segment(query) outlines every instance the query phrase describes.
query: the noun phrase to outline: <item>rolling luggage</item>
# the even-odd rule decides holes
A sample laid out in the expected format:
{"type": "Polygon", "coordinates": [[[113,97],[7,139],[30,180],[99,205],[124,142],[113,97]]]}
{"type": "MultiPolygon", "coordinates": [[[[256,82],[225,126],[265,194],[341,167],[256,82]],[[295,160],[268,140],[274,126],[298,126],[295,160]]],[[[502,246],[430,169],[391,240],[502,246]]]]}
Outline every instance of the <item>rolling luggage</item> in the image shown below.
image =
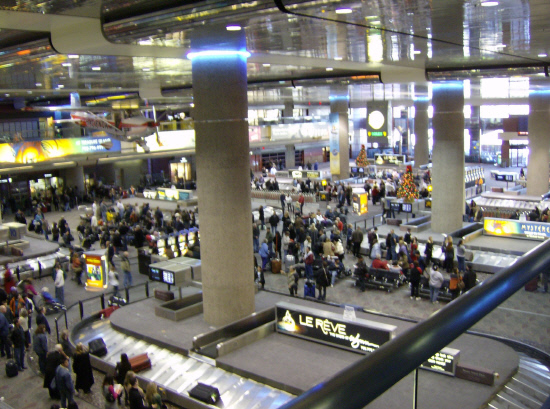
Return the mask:
{"type": "Polygon", "coordinates": [[[116,305],[113,305],[103,310],[100,310],[100,313],[103,317],[105,319],[109,318],[116,309],[120,308],[120,307],[116,305]]]}
{"type": "Polygon", "coordinates": [[[111,306],[117,306],[121,307],[126,305],[127,303],[126,299],[122,297],[115,296],[111,296],[108,302],[108,305],[111,306]]]}
{"type": "Polygon", "coordinates": [[[305,284],[304,285],[304,297],[310,297],[315,298],[315,283],[311,281],[306,280],[305,284]]]}
{"type": "Polygon", "coordinates": [[[525,285],[525,290],[531,292],[537,291],[538,287],[538,276],[530,281],[525,285]]]}
{"type": "Polygon", "coordinates": [[[97,338],[92,340],[88,343],[89,350],[89,354],[100,357],[107,355],[107,348],[105,343],[103,339],[101,338],[97,338]]]}
{"type": "Polygon", "coordinates": [[[220,397],[220,393],[219,393],[218,389],[212,386],[206,385],[199,382],[198,384],[189,391],[189,396],[203,402],[213,405],[217,403],[220,397]]]}
{"type": "Polygon", "coordinates": [[[6,371],[6,376],[10,378],[18,375],[18,367],[16,361],[13,359],[9,359],[6,363],[5,369],[6,371]]]}
{"type": "Polygon", "coordinates": [[[145,353],[129,358],[129,361],[131,365],[131,370],[137,373],[141,371],[146,370],[151,368],[151,362],[149,358],[147,353],[145,353]]]}
{"type": "Polygon", "coordinates": [[[271,270],[273,274],[280,274],[281,270],[281,260],[279,259],[272,259],[271,262],[271,270]]]}

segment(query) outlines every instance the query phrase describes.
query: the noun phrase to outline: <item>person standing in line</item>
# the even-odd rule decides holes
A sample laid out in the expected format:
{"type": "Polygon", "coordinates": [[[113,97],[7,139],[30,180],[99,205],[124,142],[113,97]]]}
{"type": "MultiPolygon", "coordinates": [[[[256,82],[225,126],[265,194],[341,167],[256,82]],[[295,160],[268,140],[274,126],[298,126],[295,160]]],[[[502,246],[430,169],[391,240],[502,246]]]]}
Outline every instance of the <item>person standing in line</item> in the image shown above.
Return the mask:
{"type": "Polygon", "coordinates": [[[145,400],[148,405],[152,408],[158,408],[160,409],[163,405],[161,396],[158,392],[158,388],[156,384],[154,382],[150,382],[147,386],[146,389],[145,400]]]}
{"type": "Polygon", "coordinates": [[[264,206],[260,206],[258,210],[259,214],[259,222],[260,220],[262,231],[265,227],[265,215],[263,207],[264,206]]]}
{"type": "Polygon", "coordinates": [[[44,325],[45,332],[46,332],[51,335],[51,330],[49,324],[45,315],[46,309],[45,307],[42,307],[38,309],[36,318],[36,322],[37,326],[42,325],[44,325]]]}
{"type": "Polygon", "coordinates": [[[253,235],[253,249],[254,253],[258,253],[260,245],[259,242],[260,231],[258,225],[258,223],[253,223],[252,231],[253,235]]]}
{"type": "Polygon", "coordinates": [[[353,251],[353,255],[358,258],[360,254],[360,246],[363,240],[363,234],[360,228],[358,226],[352,234],[353,251]]]}
{"type": "Polygon", "coordinates": [[[261,256],[262,262],[262,270],[265,270],[265,268],[269,260],[269,257],[270,253],[266,239],[264,239],[262,244],[259,250],[259,255],[261,256]]]}
{"type": "Polygon", "coordinates": [[[113,287],[113,295],[114,297],[118,297],[119,279],[118,274],[116,270],[115,265],[111,263],[109,266],[109,282],[113,287]]]}
{"type": "Polygon", "coordinates": [[[64,357],[60,365],[56,368],[55,380],[57,388],[60,394],[60,403],[61,407],[66,408],[68,403],[74,402],[74,397],[75,391],[73,381],[69,369],[69,359],[66,357],[64,357]]]}
{"type": "Polygon", "coordinates": [[[306,278],[310,280],[313,279],[313,268],[314,256],[310,248],[306,246],[305,254],[304,254],[305,274],[306,278]]]}
{"type": "Polygon", "coordinates": [[[15,360],[20,371],[21,371],[27,368],[24,366],[25,348],[25,334],[23,329],[20,323],[20,318],[15,316],[14,323],[14,327],[10,335],[10,339],[13,345],[14,351],[15,360]]]}
{"type": "Polygon", "coordinates": [[[299,275],[296,272],[294,266],[290,266],[288,272],[287,276],[287,280],[289,291],[291,296],[293,296],[297,295],[297,291],[299,275]]]}
{"type": "Polygon", "coordinates": [[[94,378],[89,353],[87,349],[82,343],[78,343],[76,347],[75,352],[73,356],[73,370],[76,375],[75,389],[77,390],[81,389],[87,394],[91,392],[91,388],[94,383],[94,378]]]}
{"type": "Polygon", "coordinates": [[[445,244],[444,242],[445,250],[445,262],[444,260],[446,271],[449,273],[453,271],[454,267],[454,261],[455,253],[453,245],[452,236],[447,236],[445,244]]]}
{"type": "Polygon", "coordinates": [[[411,294],[410,299],[411,297],[411,300],[417,299],[415,300],[420,300],[419,292],[420,278],[421,280],[422,271],[420,270],[418,262],[415,261],[412,268],[410,268],[410,276],[411,294]]]}
{"type": "Polygon", "coordinates": [[[44,324],[39,324],[33,336],[33,351],[37,354],[38,358],[39,371],[43,374],[45,374],[46,368],[46,357],[48,350],[47,342],[46,331],[44,324]]]}
{"type": "Polygon", "coordinates": [[[316,280],[316,282],[319,292],[318,300],[325,300],[326,298],[326,289],[330,282],[327,271],[328,263],[325,261],[323,261],[323,265],[318,274],[316,280]]]}
{"type": "Polygon", "coordinates": [[[430,236],[427,241],[425,247],[424,253],[425,257],[425,265],[429,265],[430,264],[432,260],[433,246],[433,240],[431,236],[430,236]]]}
{"type": "Polygon", "coordinates": [[[56,270],[54,285],[55,287],[55,292],[56,298],[59,303],[64,305],[65,304],[64,295],[64,284],[65,286],[64,272],[61,267],[60,264],[56,270]]]}
{"type": "Polygon", "coordinates": [[[8,337],[10,328],[10,324],[4,314],[7,312],[7,307],[4,305],[0,305],[0,351],[1,357],[5,357],[7,355],[7,359],[11,359],[11,353],[10,342],[8,337]]]}
{"type": "Polygon", "coordinates": [[[286,197],[284,193],[282,192],[281,191],[280,199],[279,197],[281,203],[281,207],[284,214],[285,209],[285,205],[286,197]]]}
{"type": "Polygon", "coordinates": [[[123,284],[125,288],[127,288],[131,287],[133,283],[132,276],[130,268],[129,253],[126,251],[122,254],[121,259],[121,268],[123,272],[124,279],[123,284]]]}
{"type": "Polygon", "coordinates": [[[456,254],[457,256],[458,268],[460,272],[465,272],[465,252],[466,252],[463,240],[461,239],[458,244],[457,247],[456,254]]]}
{"type": "Polygon", "coordinates": [[[444,277],[438,270],[437,266],[434,265],[431,269],[427,265],[425,272],[427,271],[429,278],[430,298],[431,304],[435,304],[439,303],[438,298],[439,291],[442,286],[444,281],[444,277]]]}

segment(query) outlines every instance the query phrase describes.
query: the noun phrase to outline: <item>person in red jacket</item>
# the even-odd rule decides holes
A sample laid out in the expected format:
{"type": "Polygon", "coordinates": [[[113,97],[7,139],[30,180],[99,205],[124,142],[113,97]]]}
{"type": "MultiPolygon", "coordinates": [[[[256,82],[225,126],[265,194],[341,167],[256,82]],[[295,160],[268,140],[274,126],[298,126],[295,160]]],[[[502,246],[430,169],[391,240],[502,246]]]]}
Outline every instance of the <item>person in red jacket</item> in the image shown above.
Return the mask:
{"type": "Polygon", "coordinates": [[[388,270],[390,269],[386,260],[381,260],[379,253],[376,257],[373,261],[371,267],[375,269],[383,269],[388,270]]]}

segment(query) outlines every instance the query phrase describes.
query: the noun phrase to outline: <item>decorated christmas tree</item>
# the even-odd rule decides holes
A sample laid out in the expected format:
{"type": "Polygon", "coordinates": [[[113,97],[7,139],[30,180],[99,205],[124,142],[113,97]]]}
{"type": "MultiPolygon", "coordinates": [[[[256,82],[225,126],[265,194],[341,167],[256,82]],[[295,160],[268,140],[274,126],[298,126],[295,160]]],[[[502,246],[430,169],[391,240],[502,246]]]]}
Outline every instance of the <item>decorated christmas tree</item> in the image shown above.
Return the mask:
{"type": "Polygon", "coordinates": [[[361,149],[359,154],[356,159],[356,165],[359,167],[364,167],[368,166],[367,156],[366,153],[365,146],[363,145],[361,145],[361,149]]]}
{"type": "Polygon", "coordinates": [[[418,191],[413,179],[412,166],[407,166],[405,174],[401,177],[401,182],[397,190],[397,197],[403,199],[408,202],[412,202],[419,197],[418,191]]]}

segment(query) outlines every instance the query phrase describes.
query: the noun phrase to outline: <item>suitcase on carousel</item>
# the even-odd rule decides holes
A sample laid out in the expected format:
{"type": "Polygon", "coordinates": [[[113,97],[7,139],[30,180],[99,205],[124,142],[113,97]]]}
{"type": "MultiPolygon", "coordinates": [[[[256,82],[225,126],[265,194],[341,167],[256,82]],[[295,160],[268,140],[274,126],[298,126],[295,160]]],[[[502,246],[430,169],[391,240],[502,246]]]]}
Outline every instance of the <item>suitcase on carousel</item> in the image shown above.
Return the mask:
{"type": "Polygon", "coordinates": [[[271,262],[271,270],[273,274],[280,274],[281,270],[281,260],[279,259],[272,259],[271,262]]]}
{"type": "Polygon", "coordinates": [[[304,285],[304,297],[310,297],[315,298],[315,283],[311,281],[307,280],[306,281],[304,285]]]}
{"type": "Polygon", "coordinates": [[[129,361],[131,366],[131,370],[137,373],[141,371],[146,370],[151,368],[151,362],[149,358],[147,353],[145,353],[129,358],[129,361]]]}
{"type": "Polygon", "coordinates": [[[97,338],[92,340],[88,343],[89,350],[89,354],[100,357],[107,355],[107,348],[105,343],[103,339],[101,338],[97,338]]]}

